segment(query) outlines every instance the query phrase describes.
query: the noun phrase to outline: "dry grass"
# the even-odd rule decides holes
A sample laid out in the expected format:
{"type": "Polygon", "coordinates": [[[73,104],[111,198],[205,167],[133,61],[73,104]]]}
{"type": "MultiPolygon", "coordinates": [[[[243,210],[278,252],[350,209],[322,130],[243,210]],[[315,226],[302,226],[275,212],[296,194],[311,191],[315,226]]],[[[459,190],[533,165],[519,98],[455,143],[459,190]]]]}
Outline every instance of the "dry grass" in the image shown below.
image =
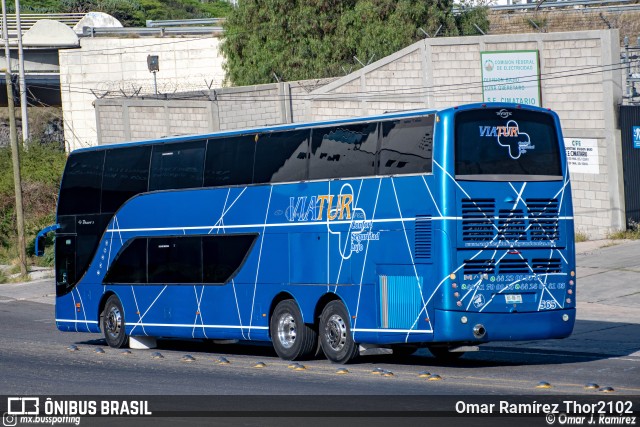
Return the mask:
{"type": "Polygon", "coordinates": [[[640,223],[631,220],[627,229],[625,230],[621,230],[614,232],[610,233],[606,238],[619,240],[620,239],[636,240],[640,239],[640,223]]]}
{"type": "Polygon", "coordinates": [[[576,231],[575,234],[575,242],[578,243],[585,242],[590,240],[588,234],[582,231],[576,231]]]}

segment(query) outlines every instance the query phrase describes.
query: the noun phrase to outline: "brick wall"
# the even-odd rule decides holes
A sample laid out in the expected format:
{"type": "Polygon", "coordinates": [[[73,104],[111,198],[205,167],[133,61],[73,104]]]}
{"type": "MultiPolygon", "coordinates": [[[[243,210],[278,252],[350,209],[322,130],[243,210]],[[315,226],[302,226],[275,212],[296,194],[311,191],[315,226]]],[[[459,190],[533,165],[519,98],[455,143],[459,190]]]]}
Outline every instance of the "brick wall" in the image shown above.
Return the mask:
{"type": "Polygon", "coordinates": [[[609,71],[605,65],[619,63],[619,34],[617,30],[604,30],[565,33],[512,34],[507,37],[501,35],[476,37],[426,39],[378,61],[313,92],[310,102],[313,120],[383,113],[387,111],[417,108],[440,108],[458,104],[482,101],[480,55],[481,51],[538,50],[540,60],[542,105],[556,111],[561,119],[564,135],[571,138],[589,138],[598,140],[599,174],[573,173],[572,180],[576,229],[594,238],[601,238],[611,231],[625,227],[620,146],[620,136],[615,117],[616,108],[621,99],[621,72],[609,71]]]}
{"type": "Polygon", "coordinates": [[[104,144],[160,138],[169,136],[199,134],[210,132],[217,129],[216,115],[212,103],[208,101],[147,100],[119,98],[117,99],[102,99],[96,101],[96,120],[98,124],[98,139],[100,144],[104,144]]]}
{"type": "MultiPolygon", "coordinates": [[[[312,121],[377,114],[392,111],[426,108],[440,108],[458,104],[482,101],[480,52],[506,50],[538,50],[540,59],[542,105],[556,111],[560,116],[565,137],[596,139],[598,143],[599,174],[572,174],[576,229],[594,238],[603,237],[609,232],[624,227],[624,204],[619,132],[615,112],[621,97],[621,72],[608,70],[605,66],[619,62],[618,30],[603,30],[565,33],[548,33],[425,39],[348,75],[334,80],[281,83],[250,87],[217,89],[209,93],[211,112],[210,131],[243,128],[293,122],[312,121]]],[[[102,110],[103,100],[96,100],[96,106],[99,110],[103,142],[110,142],[123,132],[121,126],[105,124],[113,118],[113,111],[102,110]]],[[[175,120],[169,115],[163,120],[177,124],[162,135],[185,133],[185,126],[191,130],[204,129],[202,120],[191,123],[183,119],[175,120]]],[[[157,112],[149,110],[147,120],[141,122],[132,137],[144,134],[146,138],[157,135],[151,130],[143,132],[142,128],[157,120],[157,112]]]]}
{"type": "Polygon", "coordinates": [[[216,91],[219,108],[220,126],[220,130],[224,130],[262,126],[282,123],[281,115],[283,99],[279,85],[274,84],[249,87],[233,88],[229,88],[225,90],[216,91]]]}
{"type": "Polygon", "coordinates": [[[309,95],[312,90],[323,86],[334,79],[320,79],[316,80],[270,84],[246,87],[234,87],[187,93],[180,93],[167,99],[117,98],[99,99],[95,100],[96,121],[98,130],[97,137],[99,145],[180,135],[200,134],[211,132],[273,125],[310,120],[310,114],[307,108],[309,95]]]}

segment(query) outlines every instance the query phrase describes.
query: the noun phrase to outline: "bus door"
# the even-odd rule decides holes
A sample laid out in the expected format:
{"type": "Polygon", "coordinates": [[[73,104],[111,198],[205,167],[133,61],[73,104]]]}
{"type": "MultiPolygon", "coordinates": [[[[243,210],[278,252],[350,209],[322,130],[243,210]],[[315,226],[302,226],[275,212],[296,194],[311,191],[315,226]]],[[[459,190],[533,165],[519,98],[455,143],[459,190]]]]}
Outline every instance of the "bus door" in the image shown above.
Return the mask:
{"type": "Polygon", "coordinates": [[[56,279],[56,292],[58,296],[66,294],[76,282],[76,235],[57,235],[55,241],[55,249],[56,257],[55,261],[56,279]]]}

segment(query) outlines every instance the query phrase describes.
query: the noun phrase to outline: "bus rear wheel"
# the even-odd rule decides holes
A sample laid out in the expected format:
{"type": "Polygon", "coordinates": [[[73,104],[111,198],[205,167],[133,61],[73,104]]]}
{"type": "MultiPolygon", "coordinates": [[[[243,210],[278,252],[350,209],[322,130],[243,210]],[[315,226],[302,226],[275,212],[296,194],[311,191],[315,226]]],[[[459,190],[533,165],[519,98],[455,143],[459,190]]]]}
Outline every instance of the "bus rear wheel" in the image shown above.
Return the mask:
{"type": "Polygon", "coordinates": [[[115,295],[111,295],[108,299],[101,317],[102,323],[102,328],[107,344],[113,348],[121,348],[126,345],[128,337],[125,330],[124,311],[120,299],[115,295]]]}
{"type": "Polygon", "coordinates": [[[285,300],[278,303],[274,310],[273,314],[270,321],[270,332],[274,348],[279,357],[285,360],[301,360],[309,358],[315,354],[317,345],[317,332],[304,323],[301,313],[295,301],[291,300],[285,300]]]}
{"type": "Polygon", "coordinates": [[[349,316],[344,304],[340,301],[331,301],[325,307],[322,312],[320,319],[319,333],[322,349],[328,360],[335,363],[344,364],[349,362],[358,355],[358,346],[354,341],[351,333],[350,326],[349,316]]]}

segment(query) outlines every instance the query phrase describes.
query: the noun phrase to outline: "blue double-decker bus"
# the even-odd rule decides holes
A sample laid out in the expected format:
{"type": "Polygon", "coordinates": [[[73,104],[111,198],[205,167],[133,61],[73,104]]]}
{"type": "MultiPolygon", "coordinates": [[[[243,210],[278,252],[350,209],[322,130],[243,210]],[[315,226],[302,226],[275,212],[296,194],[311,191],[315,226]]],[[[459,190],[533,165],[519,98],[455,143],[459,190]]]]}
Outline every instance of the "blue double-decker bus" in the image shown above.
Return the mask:
{"type": "Polygon", "coordinates": [[[279,357],[292,361],[314,356],[319,348],[332,362],[345,363],[355,358],[360,348],[383,347],[405,354],[426,346],[436,357],[455,358],[465,348],[486,342],[562,338],[571,334],[575,319],[575,262],[571,189],[559,119],[552,110],[511,104],[475,104],[446,109],[391,113],[378,116],[269,127],[86,148],[70,153],[62,180],[55,228],[56,324],[61,331],[102,332],[111,347],[126,346],[129,337],[175,337],[201,339],[271,341],[279,357]]]}

